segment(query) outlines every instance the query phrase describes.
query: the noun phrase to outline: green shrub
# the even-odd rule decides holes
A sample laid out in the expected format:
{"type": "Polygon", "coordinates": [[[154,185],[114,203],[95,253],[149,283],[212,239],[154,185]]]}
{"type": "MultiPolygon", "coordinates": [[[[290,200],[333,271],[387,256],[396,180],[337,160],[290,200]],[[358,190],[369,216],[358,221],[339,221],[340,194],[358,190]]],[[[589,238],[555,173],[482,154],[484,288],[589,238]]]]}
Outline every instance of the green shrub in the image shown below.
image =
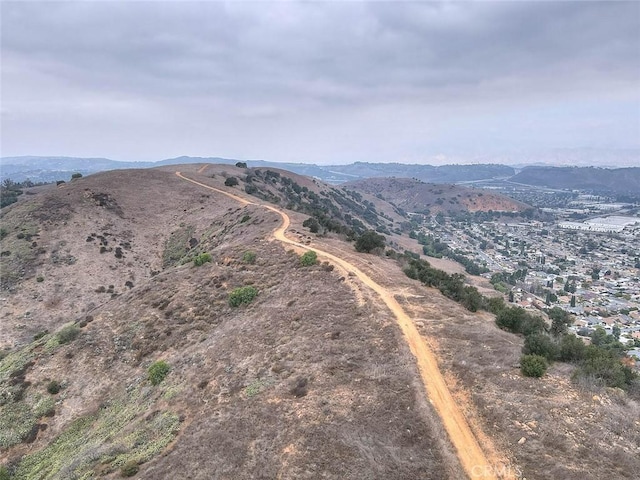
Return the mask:
{"type": "Polygon", "coordinates": [[[251,218],[251,216],[249,215],[244,215],[241,220],[240,223],[244,223],[248,222],[251,218]]]}
{"type": "Polygon", "coordinates": [[[208,253],[202,253],[195,257],[194,261],[194,265],[196,266],[200,266],[204,265],[204,264],[212,261],[212,256],[208,253]]]}
{"type": "Polygon", "coordinates": [[[558,347],[548,335],[540,333],[535,333],[526,337],[525,340],[522,352],[527,355],[538,355],[544,357],[547,361],[551,362],[560,356],[558,347]]]}
{"type": "Polygon", "coordinates": [[[515,333],[520,333],[526,336],[544,331],[546,326],[544,321],[541,317],[535,316],[530,314],[520,307],[508,307],[499,311],[496,316],[496,323],[499,328],[515,333]]]}
{"type": "Polygon", "coordinates": [[[313,217],[310,217],[304,221],[302,225],[303,225],[303,227],[309,228],[311,233],[318,233],[320,230],[321,226],[317,219],[313,217]]]}
{"type": "Polygon", "coordinates": [[[622,364],[619,357],[613,352],[592,345],[585,347],[585,358],[574,373],[574,379],[589,379],[600,386],[616,387],[624,389],[629,387],[637,376],[630,368],[622,364]]]}
{"type": "Polygon", "coordinates": [[[48,334],[50,332],[46,329],[37,333],[33,336],[34,341],[36,341],[42,338],[48,334]]]}
{"type": "Polygon", "coordinates": [[[242,257],[242,262],[250,264],[254,264],[257,256],[255,252],[251,251],[245,251],[242,257]]]}
{"type": "Polygon", "coordinates": [[[139,467],[136,461],[131,460],[124,464],[121,468],[120,472],[122,477],[131,477],[135,475],[139,472],[139,467]]]}
{"type": "Polygon", "coordinates": [[[379,234],[372,230],[368,230],[358,237],[355,244],[355,249],[359,252],[369,253],[376,249],[380,249],[384,248],[385,244],[385,237],[379,234]]]}
{"type": "Polygon", "coordinates": [[[11,479],[11,475],[9,472],[9,471],[6,466],[2,465],[1,467],[0,465],[0,480],[9,480],[11,479]]]}
{"type": "Polygon", "coordinates": [[[57,394],[61,390],[61,386],[59,382],[53,380],[48,383],[47,388],[48,393],[52,394],[53,395],[57,394]]]}
{"type": "Polygon", "coordinates": [[[300,257],[300,262],[302,266],[312,266],[317,264],[318,263],[316,251],[311,250],[306,252],[300,257]]]}
{"type": "Polygon", "coordinates": [[[74,179],[82,178],[82,174],[80,173],[73,173],[71,177],[72,181],[74,179]]]}
{"type": "Polygon", "coordinates": [[[40,283],[44,281],[44,277],[42,276],[38,276],[36,279],[37,282],[40,283]]]}
{"type": "Polygon", "coordinates": [[[586,344],[579,338],[572,334],[564,334],[561,339],[558,358],[562,361],[571,362],[578,362],[584,360],[586,353],[586,344]]]}
{"type": "Polygon", "coordinates": [[[256,289],[252,286],[245,286],[234,289],[230,294],[228,300],[230,307],[237,307],[244,304],[248,304],[256,297],[258,293],[256,289]]]}
{"type": "Polygon", "coordinates": [[[487,301],[487,310],[496,315],[506,308],[506,305],[502,297],[490,297],[487,301]]]}
{"type": "Polygon", "coordinates": [[[520,365],[522,374],[528,377],[533,377],[537,378],[542,377],[545,373],[548,367],[547,362],[545,358],[539,355],[523,355],[520,361],[520,365]]]}
{"type": "Polygon", "coordinates": [[[225,179],[224,185],[230,187],[238,185],[239,183],[238,179],[235,177],[232,176],[225,179]]]}
{"type": "Polygon", "coordinates": [[[60,330],[57,334],[57,339],[60,344],[66,344],[71,342],[76,339],[80,332],[80,328],[75,325],[67,325],[60,330]]]}
{"type": "Polygon", "coordinates": [[[170,366],[166,362],[161,360],[153,363],[148,369],[148,378],[152,385],[156,386],[160,384],[166,377],[170,370],[170,366]]]}

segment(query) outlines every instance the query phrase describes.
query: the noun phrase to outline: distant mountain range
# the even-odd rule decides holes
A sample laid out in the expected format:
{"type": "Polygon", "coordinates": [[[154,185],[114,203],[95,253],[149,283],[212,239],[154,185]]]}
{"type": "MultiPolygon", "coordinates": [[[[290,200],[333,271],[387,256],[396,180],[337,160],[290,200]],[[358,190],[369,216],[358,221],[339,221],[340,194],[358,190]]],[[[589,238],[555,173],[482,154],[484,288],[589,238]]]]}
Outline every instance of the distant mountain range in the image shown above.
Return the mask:
{"type": "MultiPolygon", "coordinates": [[[[260,160],[242,160],[250,167],[277,168],[312,177],[334,184],[374,177],[412,178],[431,183],[463,183],[494,179],[498,179],[535,186],[562,189],[578,189],[601,193],[640,194],[640,167],[618,168],[525,166],[519,171],[511,166],[496,164],[443,165],[439,166],[414,164],[357,162],[346,165],[322,165],[298,163],[283,163],[260,160]]],[[[155,162],[124,162],[100,158],[48,157],[25,156],[21,157],[4,157],[0,159],[0,182],[8,178],[17,182],[29,179],[34,182],[50,182],[69,179],[73,173],[89,174],[110,170],[137,168],[148,168],[166,165],[202,163],[225,164],[233,165],[240,160],[216,157],[178,157],[155,162]]]]}
{"type": "MultiPolygon", "coordinates": [[[[302,175],[315,177],[331,184],[372,177],[393,177],[412,178],[435,183],[452,183],[511,177],[517,172],[512,167],[494,164],[450,165],[439,166],[395,163],[376,163],[358,162],[347,165],[321,165],[297,163],[283,163],[260,160],[241,160],[251,167],[278,168],[302,175]]],[[[66,180],[74,173],[80,173],[84,175],[110,170],[137,168],[148,168],[166,165],[199,163],[234,164],[240,160],[216,157],[191,157],[183,156],[155,162],[136,162],[116,161],[103,158],[51,157],[25,156],[21,157],[3,157],[0,161],[0,181],[9,178],[14,181],[23,181],[27,179],[36,182],[66,180]]]]}

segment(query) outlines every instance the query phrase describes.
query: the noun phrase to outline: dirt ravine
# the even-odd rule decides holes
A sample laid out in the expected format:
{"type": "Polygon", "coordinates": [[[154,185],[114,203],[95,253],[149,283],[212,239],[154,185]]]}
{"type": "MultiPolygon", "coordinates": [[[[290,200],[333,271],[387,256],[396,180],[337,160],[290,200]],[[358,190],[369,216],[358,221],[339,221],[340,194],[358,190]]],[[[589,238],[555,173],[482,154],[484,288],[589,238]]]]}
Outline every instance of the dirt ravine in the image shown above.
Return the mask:
{"type": "MultiPolygon", "coordinates": [[[[459,458],[461,464],[469,478],[496,478],[495,470],[487,459],[460,408],[453,398],[439,369],[436,357],[418,331],[414,323],[387,289],[378,284],[354,265],[335,255],[313,247],[314,252],[355,276],[364,284],[377,293],[394,315],[417,362],[421,377],[431,403],[440,417],[459,458]]],[[[289,245],[308,250],[309,246],[287,238],[285,234],[290,224],[290,219],[285,212],[273,206],[251,201],[231,193],[183,176],[180,172],[175,172],[178,177],[207,189],[223,194],[245,205],[256,205],[272,211],[280,215],[283,223],[272,233],[275,239],[289,245]]]]}

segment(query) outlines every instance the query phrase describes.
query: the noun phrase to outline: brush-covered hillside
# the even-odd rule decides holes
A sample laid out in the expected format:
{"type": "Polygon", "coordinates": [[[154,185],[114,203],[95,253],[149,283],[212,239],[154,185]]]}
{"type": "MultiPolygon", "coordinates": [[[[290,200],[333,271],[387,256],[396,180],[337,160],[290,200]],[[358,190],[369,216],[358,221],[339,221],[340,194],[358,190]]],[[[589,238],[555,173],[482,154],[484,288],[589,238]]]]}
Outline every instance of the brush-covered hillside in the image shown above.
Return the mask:
{"type": "MultiPolygon", "coordinates": [[[[16,203],[2,212],[2,295],[0,341],[0,469],[12,479],[124,478],[307,478],[457,478],[461,470],[416,380],[416,367],[389,313],[353,294],[352,279],[326,264],[303,266],[299,252],[290,251],[270,236],[282,220],[278,214],[256,205],[245,205],[176,177],[175,169],[108,172],[81,178],[16,203]]],[[[228,178],[246,176],[247,170],[215,166],[200,174],[192,167],[184,167],[185,174],[211,185],[239,193],[243,185],[227,187],[228,178]]],[[[255,172],[256,194],[277,196],[283,177],[255,172]]],[[[307,179],[305,194],[320,189],[307,179]]]]}
{"type": "Polygon", "coordinates": [[[393,245],[420,248],[402,232],[403,210],[373,195],[273,169],[206,164],[101,173],[27,192],[1,211],[0,270],[0,480],[99,478],[184,479],[457,479],[482,475],[491,478],[635,479],[640,468],[640,405],[636,392],[604,387],[594,382],[574,383],[575,364],[554,361],[542,378],[524,377],[519,365],[525,338],[498,328],[487,304],[498,304],[480,296],[463,275],[450,275],[432,268],[416,254],[401,254],[393,245]],[[361,254],[350,240],[365,230],[383,232],[387,243],[383,253],[361,254]],[[468,445],[478,444],[485,463],[470,465],[468,445]],[[433,395],[435,378],[441,378],[445,395],[433,395]],[[451,429],[451,418],[468,430],[451,429]]]}
{"type": "Polygon", "coordinates": [[[390,202],[405,211],[410,212],[425,212],[451,214],[462,212],[521,212],[531,207],[505,196],[483,189],[470,188],[451,184],[440,184],[426,183],[416,179],[402,178],[370,178],[344,184],[345,188],[374,195],[383,200],[390,202]]]}

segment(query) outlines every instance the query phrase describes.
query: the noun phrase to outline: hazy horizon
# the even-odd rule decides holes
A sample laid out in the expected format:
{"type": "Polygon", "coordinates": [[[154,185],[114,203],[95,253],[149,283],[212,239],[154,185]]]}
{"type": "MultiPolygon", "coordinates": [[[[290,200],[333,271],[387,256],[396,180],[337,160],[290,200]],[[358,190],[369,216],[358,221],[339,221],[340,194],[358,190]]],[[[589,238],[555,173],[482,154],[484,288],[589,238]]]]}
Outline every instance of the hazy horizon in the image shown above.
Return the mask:
{"type": "Polygon", "coordinates": [[[351,162],[318,162],[288,161],[266,158],[236,158],[217,155],[178,155],[174,157],[167,157],[144,159],[116,158],[102,156],[78,157],[67,155],[28,155],[6,156],[0,157],[0,168],[7,159],[24,158],[36,158],[49,159],[58,158],[81,159],[99,159],[125,163],[157,163],[183,157],[191,159],[218,159],[234,161],[279,163],[286,164],[314,164],[319,166],[346,165],[357,163],[373,163],[388,164],[395,163],[404,164],[442,166],[447,165],[499,164],[517,167],[527,165],[555,166],[559,167],[568,166],[587,167],[591,166],[609,168],[639,167],[640,149],[613,150],[567,149],[560,149],[544,152],[535,152],[527,154],[507,154],[502,156],[472,159],[468,158],[437,156],[426,158],[422,161],[411,161],[399,162],[395,160],[383,160],[375,161],[358,160],[351,162]],[[590,161],[595,157],[599,158],[598,162],[590,161]]]}
{"type": "Polygon", "coordinates": [[[325,165],[364,162],[432,164],[471,163],[538,163],[606,166],[635,164],[640,158],[640,2],[631,2],[245,2],[1,2],[2,34],[1,156],[46,156],[99,157],[122,161],[157,161],[182,155],[325,165]]]}

